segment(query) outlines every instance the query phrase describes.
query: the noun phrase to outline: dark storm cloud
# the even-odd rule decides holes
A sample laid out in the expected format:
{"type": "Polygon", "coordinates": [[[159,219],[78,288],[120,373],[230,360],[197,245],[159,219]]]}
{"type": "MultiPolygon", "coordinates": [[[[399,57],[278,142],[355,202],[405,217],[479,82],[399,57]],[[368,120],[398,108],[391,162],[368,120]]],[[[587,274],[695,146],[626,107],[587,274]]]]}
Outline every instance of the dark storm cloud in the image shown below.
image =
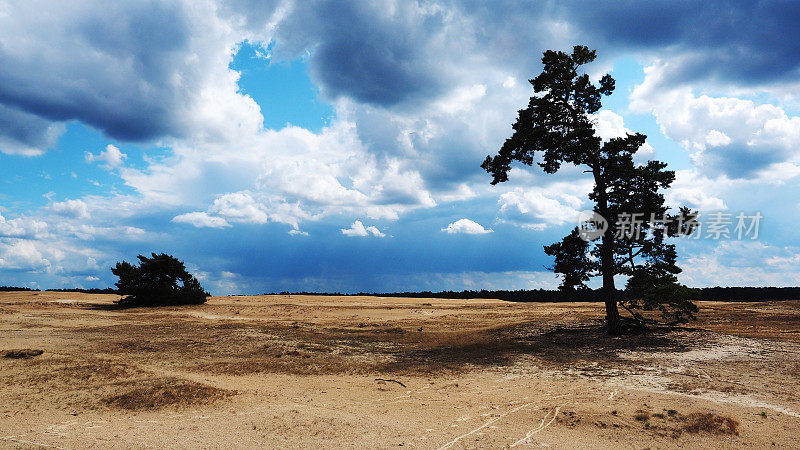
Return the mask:
{"type": "Polygon", "coordinates": [[[679,67],[671,74],[676,82],[718,80],[741,84],[765,84],[787,81],[795,81],[800,71],[800,3],[793,1],[749,1],[727,2],[692,1],[658,1],[573,2],[561,5],[559,14],[576,26],[592,45],[656,51],[663,57],[686,55],[679,67]]]}
{"type": "Polygon", "coordinates": [[[55,146],[60,126],[37,116],[6,105],[0,104],[0,152],[12,154],[31,154],[55,146]]]}
{"type": "MultiPolygon", "coordinates": [[[[103,131],[111,137],[127,140],[143,140],[175,132],[174,112],[181,100],[179,92],[182,87],[175,81],[182,66],[181,54],[187,47],[191,31],[182,10],[176,6],[153,2],[140,2],[132,4],[106,3],[99,5],[49,5],[47,14],[41,12],[42,5],[21,3],[11,9],[10,16],[15,22],[0,38],[0,102],[9,108],[32,114],[49,121],[79,120],[103,131]]],[[[42,137],[34,133],[16,134],[23,144],[38,145],[42,137]]]]}
{"type": "MultiPolygon", "coordinates": [[[[314,79],[328,98],[344,97],[375,106],[392,107],[410,100],[435,99],[463,79],[479,64],[490,64],[525,77],[537,72],[541,50],[583,43],[598,48],[601,58],[609,59],[625,51],[636,50],[680,62],[671,66],[670,82],[721,80],[739,84],[768,84],[796,80],[800,70],[800,2],[621,1],[605,2],[342,2],[310,1],[283,4],[272,0],[236,0],[219,4],[217,14],[241,29],[242,36],[273,36],[276,54],[294,58],[311,51],[309,63],[314,79]]],[[[197,90],[198,66],[202,72],[203,50],[191,48],[191,37],[203,33],[202,25],[192,22],[187,4],[167,2],[60,3],[27,1],[10,5],[0,33],[0,104],[54,122],[79,120],[115,138],[135,141],[185,133],[179,116],[187,107],[187,101],[197,90]]],[[[44,134],[7,128],[2,133],[19,135],[25,145],[41,145],[44,134]]]]}
{"type": "Polygon", "coordinates": [[[291,54],[309,50],[313,52],[311,67],[314,78],[321,83],[325,94],[331,97],[347,96],[361,102],[380,105],[393,105],[406,99],[436,93],[443,81],[428,50],[429,41],[442,31],[445,19],[443,11],[422,11],[412,3],[400,2],[394,5],[365,2],[318,2],[296,2],[290,15],[280,23],[276,37],[278,51],[287,51],[291,54]]]}
{"type": "Polygon", "coordinates": [[[486,56],[497,64],[514,67],[526,74],[535,72],[543,49],[582,43],[598,48],[601,58],[609,59],[624,51],[642,51],[664,58],[680,57],[681,62],[671,75],[674,82],[720,80],[740,84],[764,84],[794,81],[800,72],[800,3],[784,1],[739,2],[679,1],[613,1],[540,3],[498,2],[420,2],[417,6],[402,2],[398,5],[368,5],[362,2],[301,2],[279,26],[277,45],[296,52],[312,47],[311,66],[325,92],[333,96],[344,96],[375,105],[390,106],[410,98],[437,95],[459,77],[452,67],[467,56],[465,49],[486,56]]]}

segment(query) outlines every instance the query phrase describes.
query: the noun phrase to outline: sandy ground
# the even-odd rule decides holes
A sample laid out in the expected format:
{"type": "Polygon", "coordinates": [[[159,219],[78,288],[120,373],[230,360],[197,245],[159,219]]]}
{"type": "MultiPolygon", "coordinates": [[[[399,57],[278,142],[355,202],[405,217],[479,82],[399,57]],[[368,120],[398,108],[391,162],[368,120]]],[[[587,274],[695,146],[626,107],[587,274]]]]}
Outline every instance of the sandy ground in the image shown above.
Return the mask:
{"type": "Polygon", "coordinates": [[[294,296],[215,297],[203,306],[119,310],[113,307],[114,296],[43,292],[39,293],[0,293],[0,356],[18,349],[44,350],[39,356],[0,357],[0,448],[262,447],[273,448],[493,448],[516,447],[591,448],[695,448],[796,447],[800,428],[800,395],[797,391],[800,366],[800,302],[703,303],[699,321],[686,328],[613,338],[601,333],[602,304],[509,303],[492,300],[461,300],[294,296]]]}

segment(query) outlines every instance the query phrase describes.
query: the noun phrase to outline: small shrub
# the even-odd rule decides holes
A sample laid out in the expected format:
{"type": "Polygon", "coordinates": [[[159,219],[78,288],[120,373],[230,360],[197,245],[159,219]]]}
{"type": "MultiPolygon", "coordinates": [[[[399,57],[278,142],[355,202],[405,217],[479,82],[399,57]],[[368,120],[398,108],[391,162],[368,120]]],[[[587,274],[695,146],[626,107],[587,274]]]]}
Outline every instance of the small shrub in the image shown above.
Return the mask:
{"type": "Polygon", "coordinates": [[[179,260],[170,255],[152,253],[152,257],[138,256],[140,263],[138,267],[125,261],[117,263],[115,267],[111,269],[113,274],[120,278],[116,284],[119,294],[124,296],[118,303],[125,306],[156,306],[194,304],[204,303],[210,294],[204,291],[199,282],[194,276],[188,273],[183,263],[179,260]]]}
{"type": "Polygon", "coordinates": [[[642,422],[648,421],[650,418],[650,413],[646,411],[640,410],[636,412],[635,417],[634,415],[635,420],[642,422]]]}
{"type": "Polygon", "coordinates": [[[686,416],[682,430],[693,433],[705,432],[715,434],[739,435],[739,422],[728,416],[722,416],[711,413],[693,413],[686,416]]]}

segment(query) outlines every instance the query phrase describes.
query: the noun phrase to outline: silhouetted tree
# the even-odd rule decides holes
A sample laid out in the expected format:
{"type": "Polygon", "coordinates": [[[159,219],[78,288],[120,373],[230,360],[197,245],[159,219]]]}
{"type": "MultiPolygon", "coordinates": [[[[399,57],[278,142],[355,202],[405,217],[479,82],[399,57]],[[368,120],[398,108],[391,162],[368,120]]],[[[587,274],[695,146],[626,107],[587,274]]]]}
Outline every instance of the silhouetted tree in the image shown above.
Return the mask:
{"type": "Polygon", "coordinates": [[[622,330],[618,302],[641,324],[643,317],[636,310],[659,310],[668,322],[683,322],[691,318],[698,308],[688,300],[689,290],[678,284],[675,246],[665,242],[665,237],[690,233],[697,214],[684,208],[676,215],[669,215],[660,191],[669,187],[674,180],[674,172],[666,170],[666,163],[650,160],[645,165],[634,164],[633,155],[644,144],[646,136],[636,133],[604,142],[596,135],[593,116],[601,107],[601,97],[611,95],[616,81],[606,73],[595,87],[586,74],[579,74],[577,69],[595,59],[597,53],[584,46],[575,46],[572,53],[544,51],[542,73],[530,81],[535,93],[526,109],[520,110],[513,134],[504,144],[497,155],[487,157],[481,167],[493,176],[492,184],[507,181],[512,161],[531,166],[541,154],[538,164],[546,173],[555,174],[564,162],[585,167],[594,178],[594,187],[589,197],[595,204],[594,211],[608,221],[596,231],[600,240],[583,239],[578,227],[560,242],[545,247],[545,252],[555,258],[554,272],[563,274],[562,290],[586,289],[585,282],[594,276],[602,276],[607,326],[609,334],[619,334],[622,330]],[[629,276],[626,295],[618,298],[614,282],[614,275],[629,276]]]}
{"type": "Polygon", "coordinates": [[[111,270],[114,275],[118,276],[119,280],[116,284],[119,294],[124,296],[118,303],[129,306],[154,306],[192,304],[199,304],[204,303],[210,294],[204,291],[197,279],[186,271],[184,264],[172,255],[152,253],[152,258],[138,255],[139,265],[134,265],[125,261],[119,262],[111,270]]]}

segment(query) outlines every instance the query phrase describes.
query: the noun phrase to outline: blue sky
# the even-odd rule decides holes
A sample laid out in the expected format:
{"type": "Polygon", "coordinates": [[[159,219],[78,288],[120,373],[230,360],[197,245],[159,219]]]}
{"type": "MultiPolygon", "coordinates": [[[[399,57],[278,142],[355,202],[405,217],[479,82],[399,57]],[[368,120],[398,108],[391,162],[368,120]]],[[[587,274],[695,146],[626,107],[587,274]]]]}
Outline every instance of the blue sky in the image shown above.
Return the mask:
{"type": "Polygon", "coordinates": [[[515,167],[509,182],[493,187],[479,163],[498,150],[533,91],[527,81],[541,71],[541,51],[584,44],[598,50],[598,60],[586,68],[595,80],[608,71],[617,79],[617,88],[596,118],[598,133],[607,138],[635,130],[649,136],[637,160],[661,159],[678,174],[666,198],[671,206],[687,205],[703,212],[762,214],[758,239],[677,241],[682,282],[691,285],[798,285],[800,199],[800,6],[793,2],[509,2],[391,1],[371,2],[216,1],[56,2],[0,0],[0,284],[40,287],[108,287],[115,281],[109,269],[116,261],[155,251],[178,255],[213,294],[306,290],[351,292],[376,291],[555,288],[559,283],[541,246],[558,240],[574,226],[579,211],[589,208],[590,179],[577,167],[548,176],[535,167],[515,167]]]}

